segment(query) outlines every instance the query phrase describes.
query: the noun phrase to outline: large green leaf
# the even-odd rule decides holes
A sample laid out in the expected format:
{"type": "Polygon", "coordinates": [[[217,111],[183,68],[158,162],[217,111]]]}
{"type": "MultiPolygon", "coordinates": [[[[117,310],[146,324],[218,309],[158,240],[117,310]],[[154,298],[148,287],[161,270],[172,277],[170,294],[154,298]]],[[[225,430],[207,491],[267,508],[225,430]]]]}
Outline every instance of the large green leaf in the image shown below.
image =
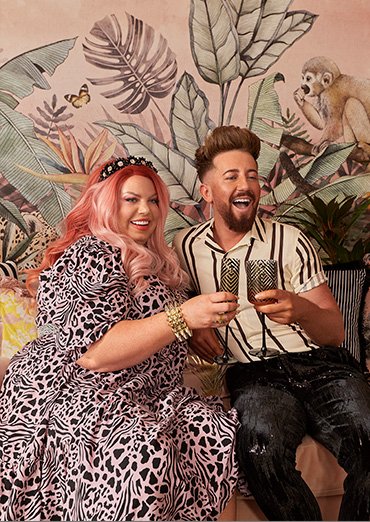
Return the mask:
{"type": "MultiPolygon", "coordinates": [[[[286,14],[281,23],[278,24],[276,34],[263,46],[263,39],[267,37],[264,33],[262,36],[262,41],[257,45],[253,44],[246,55],[247,59],[243,61],[244,55],[241,56],[242,61],[241,66],[241,75],[247,77],[257,76],[265,73],[280,57],[289,48],[299,39],[310,30],[317,16],[304,11],[293,11],[286,14]],[[255,56],[254,53],[260,53],[255,56]]],[[[254,41],[255,43],[261,33],[259,30],[254,41]]],[[[269,24],[273,24],[270,17],[266,20],[269,24]]],[[[271,2],[269,3],[277,6],[277,3],[271,2]]]]}
{"type": "Polygon", "coordinates": [[[160,142],[149,132],[134,124],[124,124],[108,121],[95,122],[101,126],[108,129],[126,149],[130,155],[143,156],[152,161],[158,170],[159,174],[168,187],[170,192],[171,201],[176,202],[182,205],[194,205],[200,201],[201,197],[199,193],[199,182],[195,168],[184,154],[171,149],[166,145],[160,142]]]}
{"type": "Polygon", "coordinates": [[[240,68],[240,63],[238,37],[237,32],[232,21],[230,11],[222,0],[191,0],[190,7],[189,24],[191,52],[199,73],[205,81],[221,85],[236,78],[239,74],[240,68]]]}
{"type": "Polygon", "coordinates": [[[287,12],[292,0],[227,0],[233,22],[238,34],[241,64],[240,65],[240,77],[245,78],[264,74],[278,60],[280,56],[311,28],[317,16],[305,11],[297,11],[287,12]]]}
{"type": "Polygon", "coordinates": [[[27,224],[22,215],[15,204],[2,198],[0,201],[0,216],[11,222],[15,224],[28,236],[30,232],[28,228],[27,224]]]}
{"type": "Polygon", "coordinates": [[[278,159],[279,155],[279,151],[271,146],[261,141],[261,147],[260,154],[258,160],[258,167],[259,177],[263,179],[268,179],[271,171],[275,165],[278,159]]]}
{"type": "MultiPolygon", "coordinates": [[[[363,174],[352,176],[344,176],[324,186],[310,192],[309,196],[318,196],[326,203],[339,195],[343,197],[350,196],[360,197],[370,192],[370,173],[363,174]]],[[[311,205],[307,195],[302,195],[293,199],[292,199],[286,204],[283,203],[277,210],[275,215],[276,219],[284,221],[284,218],[289,218],[298,212],[301,213],[301,208],[309,209],[311,205]]]]}
{"type": "Polygon", "coordinates": [[[177,232],[183,229],[191,226],[197,223],[195,220],[190,217],[185,215],[181,210],[170,207],[168,216],[166,221],[165,230],[165,238],[167,243],[171,244],[174,237],[177,232]]]}
{"type": "Polygon", "coordinates": [[[247,127],[260,137],[261,141],[261,150],[258,162],[260,176],[266,179],[279,158],[279,147],[283,131],[281,128],[275,127],[268,123],[270,121],[277,123],[282,124],[281,110],[278,97],[274,87],[275,81],[283,81],[284,78],[279,72],[255,83],[249,87],[247,127]],[[277,146],[273,148],[270,144],[277,146]]]}
{"type": "Polygon", "coordinates": [[[331,144],[315,157],[313,161],[308,163],[300,170],[301,176],[305,178],[308,183],[312,183],[337,171],[341,164],[345,161],[356,145],[353,143],[336,144],[331,144]]]}
{"type": "Polygon", "coordinates": [[[10,108],[5,104],[0,102],[0,170],[4,177],[31,203],[35,205],[48,223],[53,226],[57,225],[72,208],[72,199],[65,191],[63,187],[47,180],[37,179],[24,172],[19,165],[40,173],[47,174],[46,168],[41,158],[50,157],[56,161],[57,159],[51,149],[35,136],[32,120],[10,108]]]}
{"type": "Polygon", "coordinates": [[[204,92],[200,90],[192,76],[185,72],[180,79],[177,85],[176,90],[173,96],[170,114],[170,119],[172,140],[174,148],[190,158],[194,158],[194,153],[197,148],[203,144],[205,137],[210,129],[215,127],[215,124],[210,120],[208,112],[209,102],[204,92]]]}
{"type": "MultiPolygon", "coordinates": [[[[332,144],[319,155],[300,169],[298,173],[304,182],[312,185],[317,182],[325,180],[329,176],[336,172],[340,166],[346,159],[355,146],[352,144],[332,144]]],[[[276,186],[272,192],[261,198],[261,205],[277,205],[281,204],[291,196],[298,187],[290,178],[285,178],[280,184],[276,186]]]]}
{"type": "MultiPolygon", "coordinates": [[[[260,0],[228,0],[227,2],[230,8],[231,18],[238,34],[239,44],[239,50],[242,61],[247,53],[248,49],[251,45],[253,43],[256,31],[262,18],[264,1],[260,0]]],[[[246,64],[242,62],[241,67],[240,74],[245,75],[246,64]]]]}
{"type": "MultiPolygon", "coordinates": [[[[283,125],[283,121],[281,113],[281,109],[278,96],[274,87],[276,81],[285,81],[284,76],[280,73],[276,73],[254,83],[249,88],[248,111],[248,119],[247,124],[249,128],[258,125],[259,122],[270,121],[283,125]]],[[[267,135],[260,135],[260,138],[280,146],[282,130],[266,126],[267,135]]]]}
{"type": "Polygon", "coordinates": [[[18,102],[14,96],[18,98],[24,98],[32,93],[34,86],[43,89],[50,89],[50,86],[43,74],[45,72],[52,75],[57,67],[64,62],[69,52],[75,44],[76,38],[72,38],[53,43],[22,54],[12,59],[0,67],[0,101],[12,108],[17,106],[18,102]]]}
{"type": "Polygon", "coordinates": [[[95,85],[110,85],[110,89],[101,93],[107,98],[120,98],[119,102],[114,105],[119,111],[129,114],[137,114],[143,112],[152,99],[165,97],[173,88],[177,72],[177,65],[174,53],[170,49],[162,35],[159,35],[158,41],[155,45],[155,33],[152,27],[140,20],[126,13],[128,24],[126,37],[123,42],[121,27],[115,15],[107,16],[94,24],[90,34],[98,41],[86,40],[88,44],[83,46],[87,61],[102,70],[110,70],[114,73],[109,76],[89,79],[95,85]]]}
{"type": "Polygon", "coordinates": [[[277,0],[273,1],[251,0],[242,2],[236,2],[239,6],[239,11],[241,15],[238,21],[238,32],[241,36],[240,49],[241,66],[240,73],[242,77],[256,75],[249,73],[253,68],[254,63],[262,56],[268,46],[273,42],[281,27],[292,0],[277,0]],[[253,18],[257,21],[252,33],[250,24],[246,24],[248,29],[244,38],[244,24],[250,12],[254,12],[258,11],[258,19],[254,14],[253,18]],[[248,41],[249,36],[251,37],[248,41]]]}

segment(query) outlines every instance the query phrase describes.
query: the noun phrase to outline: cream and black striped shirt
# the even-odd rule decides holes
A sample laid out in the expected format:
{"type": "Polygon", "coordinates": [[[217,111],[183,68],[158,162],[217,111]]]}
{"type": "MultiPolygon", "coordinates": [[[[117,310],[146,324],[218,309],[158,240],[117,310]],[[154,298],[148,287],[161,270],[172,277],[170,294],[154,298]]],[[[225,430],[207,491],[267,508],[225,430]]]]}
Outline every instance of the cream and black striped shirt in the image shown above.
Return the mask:
{"type": "MultiPolygon", "coordinates": [[[[313,289],[326,281],[318,254],[303,233],[295,227],[270,220],[264,220],[257,217],[251,230],[233,248],[226,252],[213,240],[213,220],[183,230],[175,236],[174,245],[182,266],[189,275],[196,293],[211,293],[219,290],[221,266],[223,257],[236,258],[240,260],[239,297],[240,313],[230,322],[228,336],[228,346],[236,359],[242,362],[251,362],[259,359],[248,354],[250,348],[260,348],[262,339],[261,322],[254,308],[247,300],[245,261],[249,259],[276,259],[278,266],[278,288],[300,293],[313,289]]],[[[282,352],[296,352],[307,351],[318,347],[305,333],[298,324],[281,325],[266,318],[267,336],[267,345],[278,349],[282,352]]],[[[224,343],[226,328],[219,328],[218,333],[224,343]]]]}

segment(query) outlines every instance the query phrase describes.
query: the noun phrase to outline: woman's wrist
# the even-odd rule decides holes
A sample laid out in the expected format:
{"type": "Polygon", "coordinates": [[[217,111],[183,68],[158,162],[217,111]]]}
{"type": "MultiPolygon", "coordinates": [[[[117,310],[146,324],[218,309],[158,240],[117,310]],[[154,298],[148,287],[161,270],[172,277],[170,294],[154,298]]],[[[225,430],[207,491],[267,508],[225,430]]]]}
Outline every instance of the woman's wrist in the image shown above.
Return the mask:
{"type": "Polygon", "coordinates": [[[181,307],[178,303],[174,303],[165,307],[167,322],[176,338],[180,341],[183,341],[188,339],[192,336],[192,332],[188,326],[184,318],[181,307]]]}

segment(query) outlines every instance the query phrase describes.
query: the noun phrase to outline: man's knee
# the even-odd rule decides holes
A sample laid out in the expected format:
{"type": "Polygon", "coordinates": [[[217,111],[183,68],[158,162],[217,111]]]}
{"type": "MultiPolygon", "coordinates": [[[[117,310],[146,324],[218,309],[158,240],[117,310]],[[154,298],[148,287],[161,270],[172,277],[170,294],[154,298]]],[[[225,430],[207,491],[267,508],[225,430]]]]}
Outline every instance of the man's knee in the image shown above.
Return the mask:
{"type": "Polygon", "coordinates": [[[238,459],[243,468],[247,469],[251,467],[263,470],[270,470],[273,474],[275,469],[283,463],[285,468],[291,469],[295,469],[295,451],[287,447],[277,433],[273,433],[266,429],[266,425],[252,426],[242,425],[238,431],[236,443],[236,450],[238,459]]]}

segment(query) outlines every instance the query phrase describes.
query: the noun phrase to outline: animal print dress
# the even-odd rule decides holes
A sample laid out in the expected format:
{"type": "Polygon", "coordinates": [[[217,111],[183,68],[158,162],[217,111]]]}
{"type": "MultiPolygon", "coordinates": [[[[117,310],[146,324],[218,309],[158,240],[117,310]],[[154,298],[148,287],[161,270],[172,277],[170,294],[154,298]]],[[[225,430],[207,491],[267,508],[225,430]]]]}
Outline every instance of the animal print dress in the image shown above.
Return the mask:
{"type": "Polygon", "coordinates": [[[216,399],[200,398],[193,389],[182,386],[182,377],[187,351],[186,343],[174,342],[136,366],[118,371],[101,373],[83,369],[74,362],[120,319],[136,320],[162,311],[169,300],[178,297],[154,276],[148,276],[149,288],[137,297],[133,297],[123,269],[119,250],[94,237],[83,237],[69,248],[54,265],[41,273],[38,299],[39,307],[37,321],[39,337],[27,345],[13,358],[5,378],[0,400],[0,520],[7,520],[174,520],[214,520],[226,505],[236,485],[237,473],[234,452],[234,441],[238,425],[234,409],[227,414],[216,399]]]}

